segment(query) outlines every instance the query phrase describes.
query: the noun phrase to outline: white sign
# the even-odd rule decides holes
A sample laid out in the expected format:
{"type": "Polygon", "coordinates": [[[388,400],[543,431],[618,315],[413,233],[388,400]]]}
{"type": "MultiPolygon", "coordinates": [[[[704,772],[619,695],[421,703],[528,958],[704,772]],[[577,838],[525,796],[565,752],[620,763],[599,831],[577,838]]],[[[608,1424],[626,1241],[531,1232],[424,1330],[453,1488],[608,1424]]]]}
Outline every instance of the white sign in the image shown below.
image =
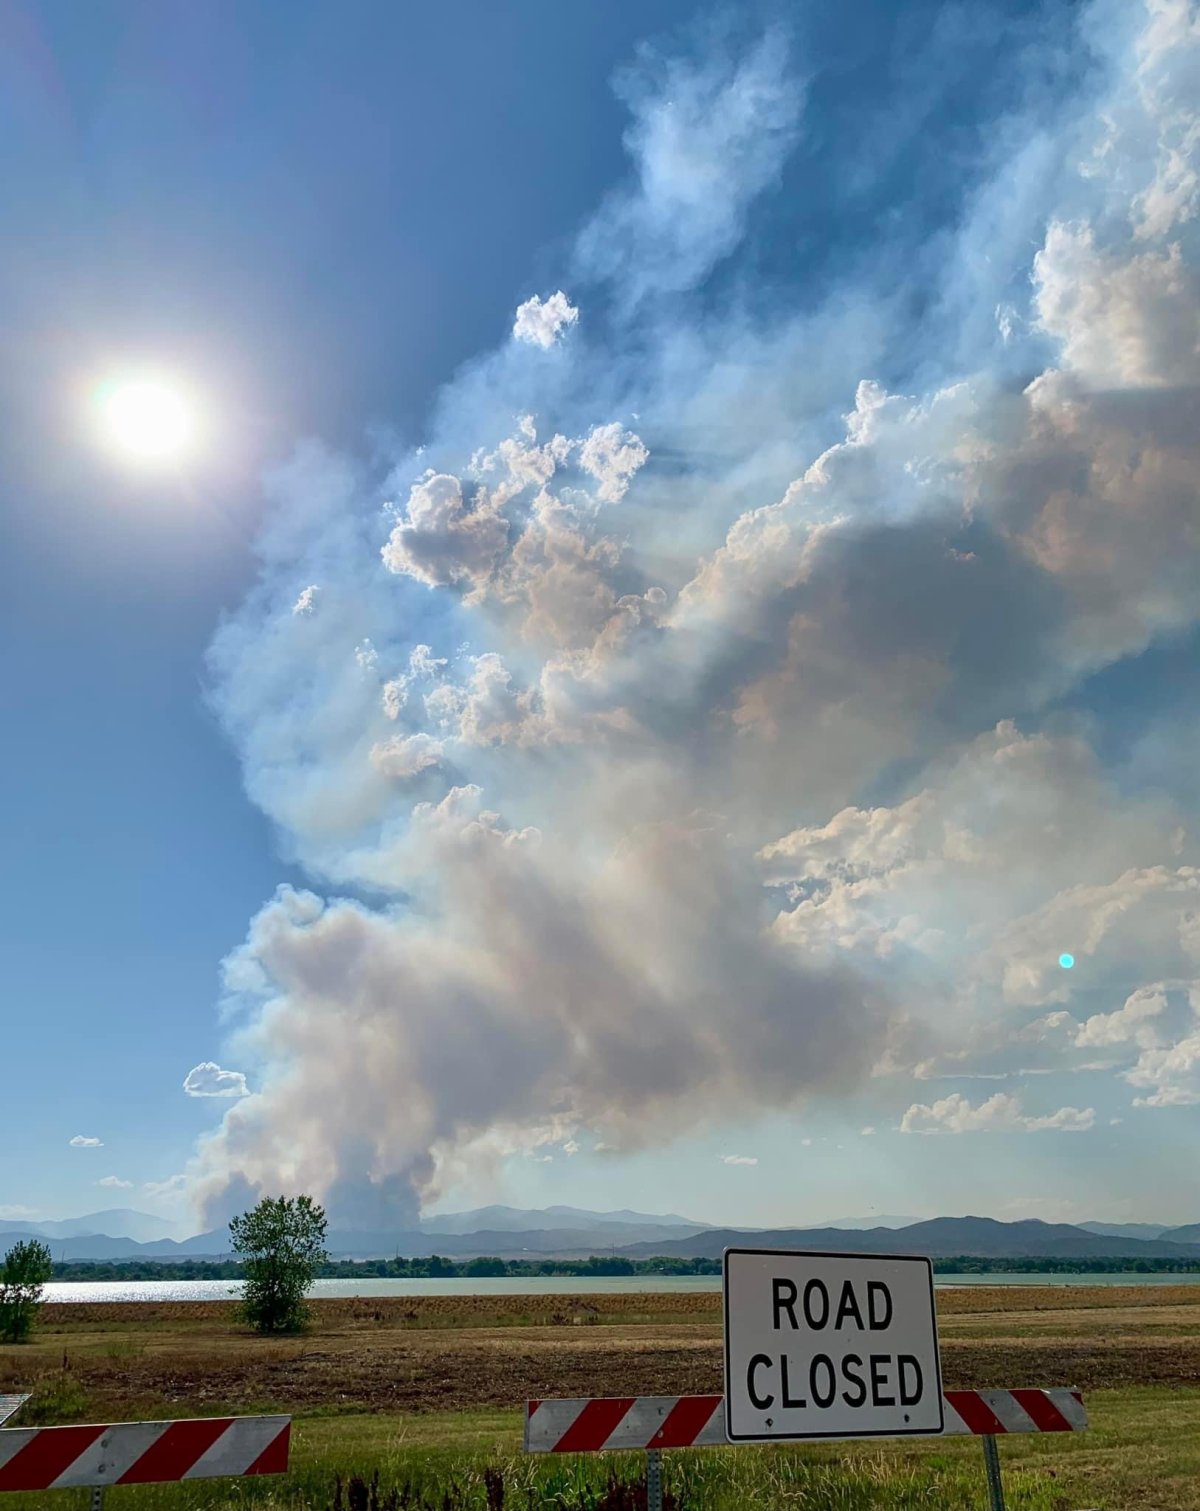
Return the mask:
{"type": "Polygon", "coordinates": [[[731,1248],[724,1255],[725,1372],[726,1431],[730,1442],[932,1434],[943,1432],[943,1405],[931,1261],[923,1257],[825,1253],[731,1248]]]}

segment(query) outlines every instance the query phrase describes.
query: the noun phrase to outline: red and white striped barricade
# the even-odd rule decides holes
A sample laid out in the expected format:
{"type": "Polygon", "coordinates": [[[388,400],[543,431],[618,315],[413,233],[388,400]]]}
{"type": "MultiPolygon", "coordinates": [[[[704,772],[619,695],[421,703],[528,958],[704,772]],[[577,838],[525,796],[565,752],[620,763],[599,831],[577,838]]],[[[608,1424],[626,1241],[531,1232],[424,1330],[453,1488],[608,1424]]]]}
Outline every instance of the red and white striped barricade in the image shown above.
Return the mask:
{"type": "Polygon", "coordinates": [[[0,1492],[93,1487],[93,1506],[101,1505],[103,1490],[109,1486],[285,1473],[288,1467],[291,1419],[288,1415],[0,1429],[0,1492]]]}
{"type": "MultiPolygon", "coordinates": [[[[727,1446],[722,1395],[696,1396],[533,1400],[527,1403],[524,1430],[524,1451],[536,1453],[567,1453],[613,1451],[646,1451],[648,1506],[662,1507],[661,1449],[727,1446]]],[[[1004,1511],[996,1436],[1017,1433],[1081,1432],[1088,1424],[1081,1393],[1072,1389],[945,1390],[943,1435],[973,1435],[982,1438],[992,1511],[1004,1511]]]]}
{"type": "MultiPolygon", "coordinates": [[[[561,1453],[727,1446],[722,1395],[701,1396],[559,1399],[527,1402],[523,1447],[528,1452],[561,1453]]],[[[944,1392],[945,1420],[944,1435],[997,1435],[1017,1433],[1081,1431],[1088,1423],[1081,1393],[1068,1389],[1020,1389],[1016,1390],[951,1390],[944,1392]]]]}

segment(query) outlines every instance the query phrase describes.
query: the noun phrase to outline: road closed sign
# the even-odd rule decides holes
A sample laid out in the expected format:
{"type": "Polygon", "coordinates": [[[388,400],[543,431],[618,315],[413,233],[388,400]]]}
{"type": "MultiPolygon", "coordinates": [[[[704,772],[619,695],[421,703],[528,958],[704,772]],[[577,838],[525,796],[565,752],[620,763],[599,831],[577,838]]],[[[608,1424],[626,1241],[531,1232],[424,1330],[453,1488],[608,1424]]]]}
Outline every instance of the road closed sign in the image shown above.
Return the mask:
{"type": "Polygon", "coordinates": [[[724,1255],[725,1406],[727,1436],[731,1442],[933,1434],[943,1432],[944,1420],[931,1261],[922,1257],[841,1254],[731,1248],[724,1255]]]}

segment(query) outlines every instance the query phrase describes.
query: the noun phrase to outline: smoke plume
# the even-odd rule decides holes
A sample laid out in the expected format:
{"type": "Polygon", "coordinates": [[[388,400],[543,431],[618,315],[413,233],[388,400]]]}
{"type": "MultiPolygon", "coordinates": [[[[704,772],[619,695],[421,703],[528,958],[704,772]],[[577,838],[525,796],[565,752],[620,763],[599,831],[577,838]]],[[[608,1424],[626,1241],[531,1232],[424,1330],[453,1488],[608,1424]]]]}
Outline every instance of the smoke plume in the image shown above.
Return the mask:
{"type": "Polygon", "coordinates": [[[519,305],[512,339],[471,365],[441,395],[421,451],[395,457],[386,478],[310,443],[274,475],[258,585],[212,646],[213,700],[243,762],[246,786],[312,881],[268,900],[225,967],[229,1047],[251,1084],[198,1149],[192,1178],[211,1219],[264,1188],[313,1191],[346,1226],[403,1226],[465,1166],[585,1135],[618,1150],[814,1097],[860,1098],[864,1116],[949,1132],[996,1127],[1087,1133],[1093,1109],[912,1097],[912,1081],[945,1066],[1079,1065],[1105,1034],[1113,1071],[1150,1103],[1200,1099],[1195,853],[1180,792],[1142,790],[1116,770],[1076,696],[1099,671],[1191,630],[1200,614],[1198,189],[1200,41],[1194,9],[1178,0],[1083,15],[1081,38],[1111,38],[1068,107],[1006,122],[1003,152],[981,170],[959,222],[914,272],[928,292],[920,325],[898,312],[899,268],[848,272],[818,304],[747,297],[737,262],[803,131],[803,92],[779,38],[727,57],[651,58],[625,81],[632,175],[583,229],[563,279],[519,305]],[[1103,962],[1114,1000],[1074,1006],[1057,954],[1064,939],[1103,962]],[[1167,1008],[1101,1029],[1086,1024],[1158,982],[1167,1008]]]}

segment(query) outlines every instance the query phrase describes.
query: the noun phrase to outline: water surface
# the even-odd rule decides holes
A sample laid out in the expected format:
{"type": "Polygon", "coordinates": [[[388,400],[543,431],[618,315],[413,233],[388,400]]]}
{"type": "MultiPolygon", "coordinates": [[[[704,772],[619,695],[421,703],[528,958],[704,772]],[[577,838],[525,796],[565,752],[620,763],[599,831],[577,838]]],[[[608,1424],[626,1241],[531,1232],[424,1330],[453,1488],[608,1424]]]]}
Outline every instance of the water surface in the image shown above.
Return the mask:
{"type": "MultiPolygon", "coordinates": [[[[531,1277],[424,1279],[325,1279],[316,1281],[309,1294],[314,1297],[494,1296],[716,1292],[721,1288],[720,1277],[589,1277],[543,1276],[531,1277]]],[[[45,1298],[54,1302],[223,1301],[240,1296],[240,1282],[231,1280],[137,1280],[131,1281],[64,1281],[47,1284],[45,1298]]],[[[1051,1275],[1042,1273],[1006,1272],[935,1276],[937,1288],[983,1285],[1022,1286],[1065,1285],[1069,1286],[1156,1285],[1200,1284],[1200,1274],[1156,1274],[1120,1273],[1051,1275]]]]}

